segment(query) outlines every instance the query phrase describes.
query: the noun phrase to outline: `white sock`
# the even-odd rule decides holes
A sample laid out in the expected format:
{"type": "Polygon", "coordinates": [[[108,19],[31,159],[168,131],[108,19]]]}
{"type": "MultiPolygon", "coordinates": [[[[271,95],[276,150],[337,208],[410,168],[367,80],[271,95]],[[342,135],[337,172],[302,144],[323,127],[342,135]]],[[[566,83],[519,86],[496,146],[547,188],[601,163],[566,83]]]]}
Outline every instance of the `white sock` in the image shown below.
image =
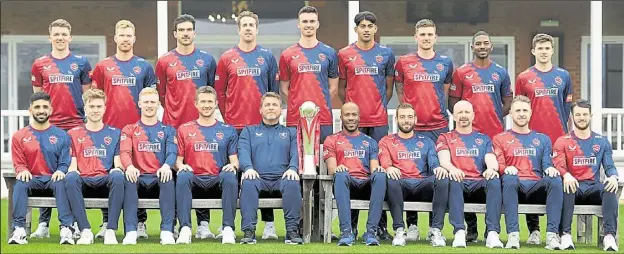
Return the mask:
{"type": "Polygon", "coordinates": [[[265,226],[274,226],[274,222],[267,222],[266,221],[265,226]]]}

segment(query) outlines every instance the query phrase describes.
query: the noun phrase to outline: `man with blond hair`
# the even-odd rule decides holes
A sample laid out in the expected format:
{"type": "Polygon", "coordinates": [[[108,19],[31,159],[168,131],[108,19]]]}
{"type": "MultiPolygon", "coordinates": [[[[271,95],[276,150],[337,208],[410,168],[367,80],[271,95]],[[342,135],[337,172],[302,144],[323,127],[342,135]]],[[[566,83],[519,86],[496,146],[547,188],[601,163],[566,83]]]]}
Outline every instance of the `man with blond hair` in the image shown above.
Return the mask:
{"type": "MultiPolygon", "coordinates": [[[[84,112],[82,98],[81,100],[82,93],[91,87],[91,80],[89,73],[91,70],[91,66],[86,57],[79,55],[70,52],[69,45],[72,40],[70,23],[63,19],[58,19],[49,24],[49,40],[52,46],[51,52],[35,60],[32,66],[31,73],[31,81],[34,92],[45,92],[51,96],[51,105],[54,109],[50,116],[50,123],[66,131],[73,128],[84,124],[84,112]]],[[[38,238],[49,237],[49,224],[52,208],[40,208],[40,215],[38,228],[29,237],[38,238]]]]}
{"type": "Polygon", "coordinates": [[[111,212],[111,216],[107,218],[107,228],[104,238],[104,244],[117,244],[115,233],[122,207],[124,192],[124,178],[119,155],[120,130],[105,124],[102,120],[106,110],[106,94],[100,89],[90,89],[85,92],[82,97],[84,103],[87,120],[85,125],[73,128],[68,133],[71,138],[71,148],[70,153],[72,157],[66,180],[66,186],[69,203],[73,214],[81,231],[81,235],[76,244],[92,244],[94,237],[86,213],[83,192],[90,193],[98,193],[107,192],[108,206],[111,212]]]}

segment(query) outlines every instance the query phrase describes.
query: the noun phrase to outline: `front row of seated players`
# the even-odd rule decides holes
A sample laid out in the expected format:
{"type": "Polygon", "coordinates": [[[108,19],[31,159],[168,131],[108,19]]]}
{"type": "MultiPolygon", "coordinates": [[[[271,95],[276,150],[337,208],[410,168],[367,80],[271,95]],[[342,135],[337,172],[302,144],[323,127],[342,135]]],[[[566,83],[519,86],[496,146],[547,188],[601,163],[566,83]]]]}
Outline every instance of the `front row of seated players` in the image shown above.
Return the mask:
{"type": "MultiPolygon", "coordinates": [[[[234,224],[237,184],[235,173],[239,165],[244,173],[240,197],[242,216],[243,243],[255,243],[255,229],[259,195],[283,195],[287,234],[285,242],[298,245],[303,242],[297,231],[300,218],[301,197],[295,133],[278,123],[281,107],[279,95],[270,92],[263,97],[261,108],[263,122],[259,125],[246,127],[238,140],[233,128],[214,120],[216,97],[213,88],[204,87],[197,90],[195,103],[200,113],[199,119],[183,125],[176,136],[173,129],[158,122],[154,116],[158,102],[154,88],[143,89],[140,96],[141,120],[136,124],[128,125],[123,131],[104,125],[101,120],[105,107],[105,95],[99,90],[93,89],[83,95],[88,123],[67,133],[49,124],[50,98],[46,93],[33,93],[29,110],[34,121],[14,134],[12,154],[18,180],[14,188],[13,233],[8,243],[27,244],[24,226],[29,190],[52,189],[58,205],[62,244],[73,244],[70,225],[75,217],[82,232],[79,244],[93,243],[93,237],[86,216],[82,191],[104,187],[109,189],[110,220],[103,242],[116,245],[116,225],[123,202],[125,233],[124,244],[136,244],[137,190],[152,189],[159,184],[161,213],[161,243],[172,245],[176,198],[179,219],[182,227],[177,243],[190,243],[190,204],[193,196],[220,191],[224,206],[222,243],[235,243],[234,224]],[[174,187],[173,174],[169,165],[174,163],[177,152],[177,191],[174,187]],[[125,180],[121,172],[125,167],[125,180]]],[[[492,142],[484,135],[472,130],[474,115],[471,103],[462,100],[455,105],[454,116],[457,125],[456,129],[441,136],[434,151],[432,141],[414,132],[412,127],[417,120],[412,107],[406,104],[400,105],[396,116],[400,132],[383,138],[378,147],[375,141],[358,131],[359,111],[357,105],[348,102],[340,111],[344,130],[329,137],[325,142],[326,151],[324,155],[331,173],[335,174],[335,185],[342,235],[338,245],[351,245],[354,241],[349,208],[350,198],[366,197],[370,194],[371,202],[364,242],[369,245],[379,245],[375,235],[384,197],[387,193],[396,234],[392,245],[405,245],[402,200],[433,201],[433,224],[428,234],[433,246],[446,246],[442,231],[445,210],[448,205],[450,221],[455,229],[454,247],[466,247],[463,213],[464,199],[486,203],[486,247],[504,247],[499,237],[500,229],[501,203],[505,210],[508,237],[507,248],[519,248],[517,211],[518,201],[542,201],[538,197],[546,197],[548,222],[547,249],[574,249],[570,233],[574,202],[603,205],[605,237],[603,243],[605,250],[619,250],[614,236],[617,228],[617,171],[613,165],[611,146],[605,138],[590,131],[591,106],[585,101],[579,101],[571,107],[576,130],[555,141],[552,163],[550,153],[550,139],[527,128],[531,116],[530,101],[525,96],[517,96],[511,104],[512,129],[497,135],[492,142]],[[601,164],[605,169],[606,179],[603,185],[599,180],[601,164]]]]}

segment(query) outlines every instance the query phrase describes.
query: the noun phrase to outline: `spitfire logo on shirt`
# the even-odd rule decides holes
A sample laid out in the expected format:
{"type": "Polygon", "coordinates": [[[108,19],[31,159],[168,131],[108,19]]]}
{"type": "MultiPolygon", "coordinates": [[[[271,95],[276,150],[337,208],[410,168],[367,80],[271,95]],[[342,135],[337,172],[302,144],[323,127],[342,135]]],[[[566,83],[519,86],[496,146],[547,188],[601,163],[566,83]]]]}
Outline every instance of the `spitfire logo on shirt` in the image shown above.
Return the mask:
{"type": "Polygon", "coordinates": [[[421,159],[421,152],[419,151],[399,151],[397,155],[398,159],[401,160],[421,159]]]}
{"type": "Polygon", "coordinates": [[[461,157],[478,157],[479,155],[479,150],[476,148],[469,148],[471,149],[465,148],[456,148],[455,150],[456,156],[461,157]]]}
{"type": "Polygon", "coordinates": [[[576,166],[593,166],[597,164],[597,158],[595,157],[574,157],[573,160],[573,165],[576,166]]]}
{"type": "Polygon", "coordinates": [[[69,83],[73,83],[74,75],[54,74],[56,75],[50,75],[49,78],[49,82],[50,84],[69,83]]]}
{"type": "Polygon", "coordinates": [[[319,64],[299,64],[298,67],[298,73],[310,73],[308,72],[315,73],[320,73],[321,71],[321,65],[319,64]]]}
{"type": "Polygon", "coordinates": [[[241,77],[246,76],[251,76],[253,77],[262,75],[261,74],[261,70],[260,68],[244,67],[240,67],[242,68],[237,68],[237,76],[241,77]]]}
{"type": "Polygon", "coordinates": [[[218,150],[218,143],[209,143],[204,141],[194,142],[194,151],[199,152],[217,152],[218,150]]]}
{"type": "Polygon", "coordinates": [[[344,158],[358,158],[362,159],[365,158],[366,151],[364,150],[360,150],[350,149],[344,151],[344,158]]]}
{"type": "Polygon", "coordinates": [[[176,72],[176,79],[180,81],[183,80],[195,79],[199,79],[200,77],[200,71],[198,70],[180,70],[176,72]]]}
{"type": "Polygon", "coordinates": [[[87,147],[89,148],[85,148],[83,152],[83,156],[86,158],[93,157],[103,158],[107,157],[106,149],[99,149],[95,147],[87,147]]]}
{"type": "Polygon", "coordinates": [[[355,68],[355,75],[378,75],[379,73],[378,67],[376,66],[358,66],[356,67],[355,68]]]}
{"type": "Polygon", "coordinates": [[[438,82],[440,79],[440,75],[438,74],[431,74],[424,72],[418,72],[420,73],[415,73],[413,78],[414,80],[414,81],[433,82],[438,82]]]}
{"type": "Polygon", "coordinates": [[[138,144],[138,151],[141,152],[160,152],[161,150],[161,144],[159,143],[151,143],[147,141],[140,141],[138,144]]]}
{"type": "Polygon", "coordinates": [[[135,86],[136,84],[136,77],[128,77],[121,75],[114,75],[112,78],[112,85],[117,86],[135,86]]]}
{"type": "Polygon", "coordinates": [[[558,92],[558,89],[556,88],[537,88],[539,89],[535,89],[535,97],[553,96],[557,96],[558,92]]]}
{"type": "Polygon", "coordinates": [[[536,156],[536,149],[534,148],[515,148],[513,151],[513,156],[516,157],[521,157],[536,156]]]}
{"type": "Polygon", "coordinates": [[[472,92],[475,93],[493,93],[495,92],[495,88],[494,85],[489,84],[485,85],[487,84],[478,83],[480,84],[474,84],[472,87],[472,92]]]}

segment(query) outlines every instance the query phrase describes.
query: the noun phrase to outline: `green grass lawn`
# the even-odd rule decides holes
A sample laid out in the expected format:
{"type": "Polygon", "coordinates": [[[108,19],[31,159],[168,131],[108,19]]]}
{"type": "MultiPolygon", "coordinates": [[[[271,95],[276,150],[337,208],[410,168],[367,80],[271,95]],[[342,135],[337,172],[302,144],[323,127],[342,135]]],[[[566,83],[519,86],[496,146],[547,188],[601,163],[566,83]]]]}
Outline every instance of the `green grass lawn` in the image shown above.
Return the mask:
{"type": "MultiPolygon", "coordinates": [[[[316,243],[294,246],[283,244],[284,233],[283,214],[277,209],[275,213],[277,230],[280,240],[274,241],[260,240],[264,223],[259,221],[257,233],[258,245],[222,245],[219,240],[197,240],[193,238],[192,244],[163,246],[159,245],[159,231],[160,217],[157,210],[148,210],[148,229],[149,239],[140,239],[136,246],[124,246],[120,244],[115,246],[103,245],[103,239],[97,239],[93,245],[85,246],[79,246],[59,245],[59,224],[56,218],[56,209],[53,210],[51,225],[51,239],[30,239],[27,245],[20,246],[7,244],[7,229],[6,218],[8,203],[2,199],[1,204],[2,217],[0,225],[1,229],[1,253],[69,253],[73,252],[82,253],[167,253],[176,252],[180,253],[201,252],[238,253],[242,252],[255,253],[266,252],[270,253],[279,252],[288,253],[297,252],[308,253],[363,252],[376,253],[453,252],[488,252],[492,253],[509,252],[513,253],[522,252],[528,253],[547,252],[543,245],[539,246],[532,246],[524,244],[528,236],[524,216],[520,216],[521,234],[521,250],[511,250],[489,249],[485,247],[482,237],[485,227],[483,215],[479,215],[479,243],[470,243],[467,249],[456,249],[450,247],[453,239],[452,228],[447,220],[444,229],[444,234],[447,238],[447,248],[433,248],[424,240],[416,243],[410,242],[404,247],[392,247],[390,241],[383,241],[381,246],[371,247],[358,243],[350,247],[338,247],[334,241],[330,244],[316,243]]],[[[212,210],[210,228],[216,235],[221,219],[221,210],[212,210]]],[[[576,253],[601,252],[596,246],[595,238],[592,245],[576,244],[576,253]]],[[[88,217],[93,227],[97,227],[101,222],[101,212],[97,210],[88,210],[88,217]]],[[[366,213],[362,211],[359,222],[359,232],[363,232],[365,227],[366,213]]],[[[542,241],[545,241],[545,217],[541,217],[542,241]]],[[[33,209],[33,227],[36,227],[38,216],[38,209],[33,209]]],[[[421,239],[425,238],[428,227],[419,227],[421,239]]],[[[420,213],[419,221],[424,222],[428,221],[428,213],[420,213]]],[[[624,216],[624,206],[620,206],[619,224],[624,216]]],[[[501,233],[501,240],[506,243],[507,234],[501,233]]],[[[120,243],[123,238],[122,232],[118,231],[117,235],[120,243]]],[[[338,224],[336,220],[333,226],[334,232],[338,232],[338,224]]],[[[237,229],[237,242],[243,234],[237,229]]],[[[240,214],[237,214],[236,225],[240,225],[240,214]]],[[[597,222],[595,218],[593,226],[595,231],[597,222]]],[[[619,243],[624,242],[621,233],[619,243]]],[[[193,212],[193,221],[195,224],[195,213],[193,212]]],[[[92,230],[97,233],[98,227],[92,230]]],[[[504,222],[502,226],[504,233],[504,222]]],[[[572,229],[575,230],[575,223],[572,229]]]]}

